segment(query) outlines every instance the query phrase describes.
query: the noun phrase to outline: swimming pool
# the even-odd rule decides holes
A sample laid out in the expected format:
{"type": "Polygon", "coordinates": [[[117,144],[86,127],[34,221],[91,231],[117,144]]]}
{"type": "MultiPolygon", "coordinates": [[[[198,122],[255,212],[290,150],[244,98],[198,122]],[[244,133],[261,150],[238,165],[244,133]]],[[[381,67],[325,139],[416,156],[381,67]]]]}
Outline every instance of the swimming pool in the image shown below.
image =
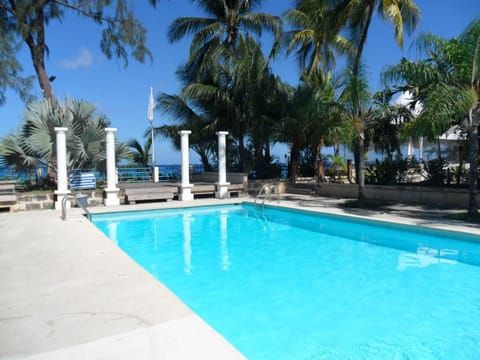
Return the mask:
{"type": "Polygon", "coordinates": [[[477,236],[415,228],[336,216],[312,214],[307,212],[246,205],[232,205],[181,209],[94,215],[93,222],[122,249],[169,288],[191,308],[250,359],[480,359],[480,247],[477,236]]]}

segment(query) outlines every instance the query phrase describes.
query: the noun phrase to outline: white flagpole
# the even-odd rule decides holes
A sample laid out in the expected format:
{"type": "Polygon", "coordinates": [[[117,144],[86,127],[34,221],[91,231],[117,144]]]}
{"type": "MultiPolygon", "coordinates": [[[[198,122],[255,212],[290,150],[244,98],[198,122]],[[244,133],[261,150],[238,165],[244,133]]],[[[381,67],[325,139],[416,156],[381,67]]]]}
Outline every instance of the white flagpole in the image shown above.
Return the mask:
{"type": "MultiPolygon", "coordinates": [[[[151,139],[152,145],[151,143],[152,151],[152,174],[155,174],[155,153],[154,132],[154,128],[153,124],[154,118],[154,113],[155,103],[153,93],[153,88],[151,85],[150,90],[150,92],[147,117],[151,125],[151,139]]],[[[153,175],[151,180],[155,181],[155,176],[153,175]]]]}

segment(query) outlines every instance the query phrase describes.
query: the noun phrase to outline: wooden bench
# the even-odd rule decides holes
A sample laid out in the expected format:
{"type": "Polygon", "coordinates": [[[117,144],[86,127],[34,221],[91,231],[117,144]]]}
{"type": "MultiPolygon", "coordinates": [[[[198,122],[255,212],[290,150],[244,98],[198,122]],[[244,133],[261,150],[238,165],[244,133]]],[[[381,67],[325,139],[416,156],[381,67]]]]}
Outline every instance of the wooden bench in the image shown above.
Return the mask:
{"type": "Polygon", "coordinates": [[[16,205],[17,201],[17,196],[15,191],[15,187],[16,181],[0,181],[0,208],[9,208],[9,211],[13,211],[13,206],[16,205]]]}
{"type": "Polygon", "coordinates": [[[138,201],[149,201],[164,200],[168,201],[173,199],[177,192],[177,188],[172,186],[138,186],[134,187],[124,187],[125,197],[125,202],[128,204],[134,204],[138,201]]]}

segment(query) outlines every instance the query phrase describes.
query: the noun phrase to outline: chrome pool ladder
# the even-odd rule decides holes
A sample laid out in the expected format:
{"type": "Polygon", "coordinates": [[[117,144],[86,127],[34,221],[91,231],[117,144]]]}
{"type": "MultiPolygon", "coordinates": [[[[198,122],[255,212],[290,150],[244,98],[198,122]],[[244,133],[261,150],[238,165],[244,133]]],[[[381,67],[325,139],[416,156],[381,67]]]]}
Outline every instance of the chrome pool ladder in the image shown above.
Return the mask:
{"type": "Polygon", "coordinates": [[[66,202],[73,199],[76,201],[77,206],[81,207],[87,216],[87,217],[90,221],[91,217],[91,213],[88,211],[86,201],[84,204],[83,197],[87,196],[83,194],[76,194],[75,196],[69,195],[65,196],[62,200],[62,217],[61,215],[62,220],[66,220],[67,213],[67,209],[66,202]]]}
{"type": "Polygon", "coordinates": [[[267,183],[262,186],[255,199],[255,206],[259,200],[260,199],[262,199],[262,205],[264,205],[266,200],[272,200],[272,195],[276,194],[277,199],[277,203],[279,203],[280,199],[279,190],[278,184],[271,184],[267,183]]]}

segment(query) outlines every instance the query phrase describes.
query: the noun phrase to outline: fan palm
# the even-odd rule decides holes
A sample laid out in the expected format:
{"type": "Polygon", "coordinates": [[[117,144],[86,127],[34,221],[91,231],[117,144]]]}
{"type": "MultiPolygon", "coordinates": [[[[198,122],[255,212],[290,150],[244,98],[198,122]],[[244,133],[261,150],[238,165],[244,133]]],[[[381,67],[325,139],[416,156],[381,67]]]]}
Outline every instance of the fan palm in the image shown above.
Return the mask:
{"type": "MultiPolygon", "coordinates": [[[[0,160],[1,165],[14,167],[18,173],[27,173],[39,167],[47,166],[50,176],[54,177],[56,164],[56,136],[55,127],[67,127],[66,141],[67,145],[67,168],[72,169],[88,169],[103,165],[105,158],[105,129],[110,123],[105,115],[97,113],[94,105],[82,100],[68,100],[63,104],[56,100],[43,99],[32,102],[26,108],[23,120],[17,132],[6,136],[0,140],[2,149],[0,160]]],[[[117,158],[124,158],[129,156],[124,147],[118,144],[117,158]]]]}

